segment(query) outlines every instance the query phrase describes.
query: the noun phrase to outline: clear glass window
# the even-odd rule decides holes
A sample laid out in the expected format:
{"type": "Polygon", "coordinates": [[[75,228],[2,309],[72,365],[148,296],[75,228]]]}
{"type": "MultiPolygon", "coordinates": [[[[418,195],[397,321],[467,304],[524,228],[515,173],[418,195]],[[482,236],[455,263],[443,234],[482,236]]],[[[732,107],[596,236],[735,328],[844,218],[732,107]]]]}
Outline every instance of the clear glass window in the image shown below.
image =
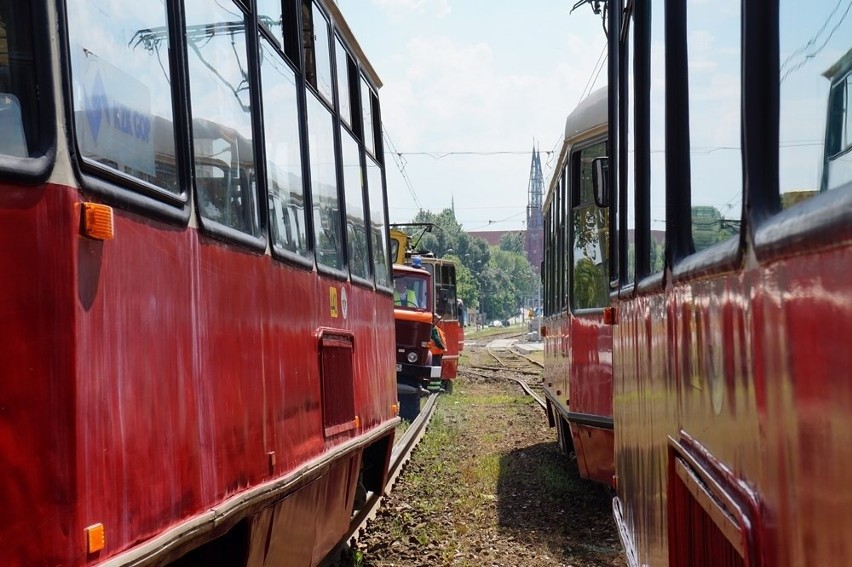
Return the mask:
{"type": "Polygon", "coordinates": [[[301,147],[298,118],[297,89],[294,73],[265,39],[261,39],[260,44],[262,55],[261,71],[263,105],[268,111],[264,113],[264,121],[270,227],[273,248],[280,252],[284,251],[308,257],[310,253],[306,229],[305,195],[301,159],[301,147]]]}
{"type": "Polygon", "coordinates": [[[257,7],[258,21],[263,28],[278,42],[279,46],[283,46],[283,23],[282,0],[256,0],[257,7]]]}
{"type": "Polygon", "coordinates": [[[665,256],[665,236],[667,224],[666,195],[666,186],[665,107],[666,88],[665,75],[665,58],[664,1],[658,0],[653,2],[651,7],[650,96],[649,142],[650,154],[650,210],[649,261],[650,273],[657,273],[663,271],[665,256]]]}
{"type": "Polygon", "coordinates": [[[186,34],[188,50],[196,190],[198,212],[203,219],[255,236],[260,234],[255,177],[255,168],[246,44],[245,23],[243,12],[232,3],[221,0],[186,0],[186,34]]]}
{"type": "Polygon", "coordinates": [[[366,81],[362,77],[361,82],[361,100],[363,127],[363,136],[365,147],[371,154],[375,155],[376,146],[375,141],[374,119],[372,109],[372,92],[366,81]]]}
{"type": "Polygon", "coordinates": [[[689,0],[687,4],[687,24],[690,142],[691,216],[693,241],[696,252],[739,233],[743,194],[741,136],[741,36],[740,32],[741,0],[720,0],[710,5],[697,0],[689,0]]]}
{"type": "Polygon", "coordinates": [[[848,3],[834,0],[821,0],[805,3],[788,0],[780,0],[779,5],[780,97],[779,132],[779,177],[781,206],[787,208],[819,192],[840,187],[852,180],[852,154],[849,147],[849,74],[852,69],[852,22],[848,3]]]}
{"type": "Polygon", "coordinates": [[[560,177],[559,190],[556,195],[557,235],[557,245],[556,249],[558,270],[556,286],[557,290],[557,310],[560,311],[567,307],[567,299],[570,276],[566,259],[568,254],[569,228],[566,220],[568,216],[569,202],[567,190],[569,186],[568,177],[570,169],[566,165],[560,177]]]}
{"type": "Polygon", "coordinates": [[[335,53],[336,57],[338,108],[339,114],[342,120],[348,124],[352,124],[351,113],[349,72],[349,55],[338,38],[335,39],[336,47],[335,53]]]}
{"type": "Polygon", "coordinates": [[[346,207],[346,226],[350,271],[352,276],[366,279],[370,277],[370,266],[364,203],[364,173],[361,165],[359,145],[346,130],[341,127],[342,163],[346,207]]]}
{"type": "Polygon", "coordinates": [[[393,297],[395,306],[405,309],[431,309],[431,297],[429,291],[429,282],[431,281],[424,277],[420,277],[410,274],[399,274],[394,276],[393,297]]]}
{"type": "Polygon", "coordinates": [[[388,223],[385,213],[384,202],[385,202],[381,167],[369,157],[366,159],[367,169],[367,178],[369,193],[370,217],[370,227],[373,255],[373,261],[376,283],[383,286],[390,286],[390,272],[388,264],[387,231],[388,223]]]}
{"type": "Polygon", "coordinates": [[[317,262],[322,265],[339,270],[343,269],[342,231],[340,221],[340,206],[337,183],[332,116],[325,106],[312,94],[308,92],[308,141],[309,147],[314,230],[317,262]]]}
{"type": "Polygon", "coordinates": [[[153,6],[128,0],[70,0],[66,3],[71,58],[73,107],[76,138],[80,154],[86,161],[132,177],[175,194],[179,193],[175,152],[175,134],[169,58],[171,47],[165,5],[159,2],[153,6]]]}
{"type": "Polygon", "coordinates": [[[624,280],[625,284],[635,283],[636,273],[636,199],[635,168],[637,156],[635,151],[636,137],[635,121],[636,117],[635,102],[635,92],[636,88],[634,70],[636,47],[634,40],[634,33],[635,23],[630,21],[626,48],[627,54],[627,110],[627,118],[625,127],[627,148],[626,163],[626,192],[627,202],[625,207],[618,214],[625,215],[626,227],[626,256],[624,280]]]}
{"type": "Polygon", "coordinates": [[[832,89],[829,111],[829,122],[827,126],[826,145],[826,189],[831,190],[852,182],[852,109],[849,104],[852,100],[852,56],[846,64],[851,68],[846,70],[845,78],[836,81],[832,89]]]}
{"type": "Polygon", "coordinates": [[[312,8],[312,25],[313,35],[308,40],[314,64],[313,73],[308,73],[308,80],[326,100],[329,104],[333,103],[330,47],[329,24],[321,10],[314,4],[312,8]]]}
{"type": "Polygon", "coordinates": [[[600,208],[595,204],[592,180],[592,163],[595,158],[607,156],[607,141],[602,141],[571,154],[573,173],[571,228],[573,251],[571,304],[574,309],[600,308],[609,304],[609,210],[600,208]]]}

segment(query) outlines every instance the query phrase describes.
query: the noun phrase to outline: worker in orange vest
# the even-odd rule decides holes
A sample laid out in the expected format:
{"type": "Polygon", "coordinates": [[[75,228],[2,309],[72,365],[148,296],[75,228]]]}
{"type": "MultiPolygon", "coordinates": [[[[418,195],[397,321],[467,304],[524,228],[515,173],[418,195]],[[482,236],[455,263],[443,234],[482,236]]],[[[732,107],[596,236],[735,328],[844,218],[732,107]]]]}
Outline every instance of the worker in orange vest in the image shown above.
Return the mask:
{"type": "Polygon", "coordinates": [[[430,355],[430,359],[443,355],[446,350],[446,339],[444,334],[438,324],[442,318],[438,315],[433,313],[433,325],[431,331],[431,337],[429,343],[428,343],[430,355]]]}

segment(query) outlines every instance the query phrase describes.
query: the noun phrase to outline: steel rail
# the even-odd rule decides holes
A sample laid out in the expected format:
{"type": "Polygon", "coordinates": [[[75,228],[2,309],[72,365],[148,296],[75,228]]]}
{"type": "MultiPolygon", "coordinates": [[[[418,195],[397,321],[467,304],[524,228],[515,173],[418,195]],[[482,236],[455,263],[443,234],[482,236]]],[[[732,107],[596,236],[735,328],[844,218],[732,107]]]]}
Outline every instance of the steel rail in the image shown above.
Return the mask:
{"type": "MultiPolygon", "coordinates": [[[[528,395],[532,397],[539,405],[542,409],[546,411],[546,401],[540,396],[531,390],[531,389],[527,383],[517,378],[508,378],[519,384],[526,393],[528,395]]],[[[489,348],[486,348],[486,352],[489,354],[503,366],[509,370],[513,370],[489,348]]],[[[530,360],[526,357],[521,357],[531,362],[535,362],[530,360]]],[[[508,350],[514,354],[520,356],[512,350],[508,350]]]]}
{"type": "Polygon", "coordinates": [[[429,397],[419,414],[399,440],[393,445],[388,470],[387,481],[381,493],[368,493],[366,503],[352,516],[348,530],[339,542],[320,564],[321,567],[331,565],[348,546],[353,547],[361,532],[370,520],[374,519],[386,495],[390,493],[405,463],[410,459],[412,452],[424,435],[435,411],[439,394],[434,392],[429,397]]]}

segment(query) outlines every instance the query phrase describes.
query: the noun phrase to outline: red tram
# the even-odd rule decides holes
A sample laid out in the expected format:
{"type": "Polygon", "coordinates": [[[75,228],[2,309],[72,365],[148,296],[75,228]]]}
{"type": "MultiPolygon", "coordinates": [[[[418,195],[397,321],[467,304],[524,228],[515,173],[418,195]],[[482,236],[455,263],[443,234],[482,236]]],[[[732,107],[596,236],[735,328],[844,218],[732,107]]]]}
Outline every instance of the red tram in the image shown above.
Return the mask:
{"type": "Polygon", "coordinates": [[[612,328],[605,319],[609,301],[609,211],[595,202],[592,188],[592,165],[596,159],[607,155],[607,89],[599,89],[582,102],[567,118],[563,143],[544,205],[544,315],[542,331],[545,348],[544,390],[547,401],[548,420],[556,429],[560,445],[566,453],[574,452],[581,477],[608,484],[612,482],[614,471],[614,444],[612,402],[612,328]]]}
{"type": "Polygon", "coordinates": [[[317,564],[346,529],[358,492],[383,488],[397,419],[392,298],[377,77],[334,3],[323,0],[191,0],[149,3],[124,0],[0,2],[0,308],[0,473],[0,557],[8,565],[215,565],[317,564]]]}
{"type": "MultiPolygon", "coordinates": [[[[608,235],[609,302],[597,324],[611,326],[598,345],[581,333],[567,334],[574,364],[595,364],[611,355],[616,484],[614,513],[630,565],[693,567],[840,565],[852,558],[852,519],[846,505],[852,494],[847,478],[852,464],[852,383],[846,379],[852,364],[852,187],[852,21],[849,2],[819,1],[805,4],[784,0],[684,2],[610,0],[606,6],[609,51],[609,123],[607,159],[593,162],[592,171],[609,172],[591,192],[609,212],[606,230],[597,222],[566,223],[568,247],[550,252],[559,256],[576,249],[591,225],[608,235]]],[[[545,287],[551,302],[557,302],[564,287],[545,287]]],[[[563,276],[545,272],[554,282],[563,276]]]]}

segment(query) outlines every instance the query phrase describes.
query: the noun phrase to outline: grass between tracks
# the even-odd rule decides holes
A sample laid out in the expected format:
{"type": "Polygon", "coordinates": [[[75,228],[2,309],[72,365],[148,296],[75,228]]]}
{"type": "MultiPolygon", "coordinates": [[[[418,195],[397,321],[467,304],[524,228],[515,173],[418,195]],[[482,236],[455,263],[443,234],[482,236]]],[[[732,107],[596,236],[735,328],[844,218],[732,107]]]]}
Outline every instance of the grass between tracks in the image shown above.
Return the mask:
{"type": "MultiPolygon", "coordinates": [[[[456,383],[454,395],[441,395],[432,423],[374,521],[357,544],[349,564],[366,567],[443,566],[478,567],[482,565],[517,566],[571,565],[575,567],[621,565],[608,495],[577,475],[576,468],[560,450],[541,410],[511,382],[464,374],[456,383]]],[[[482,365],[489,355],[473,349],[462,354],[462,365],[482,365]]]]}

